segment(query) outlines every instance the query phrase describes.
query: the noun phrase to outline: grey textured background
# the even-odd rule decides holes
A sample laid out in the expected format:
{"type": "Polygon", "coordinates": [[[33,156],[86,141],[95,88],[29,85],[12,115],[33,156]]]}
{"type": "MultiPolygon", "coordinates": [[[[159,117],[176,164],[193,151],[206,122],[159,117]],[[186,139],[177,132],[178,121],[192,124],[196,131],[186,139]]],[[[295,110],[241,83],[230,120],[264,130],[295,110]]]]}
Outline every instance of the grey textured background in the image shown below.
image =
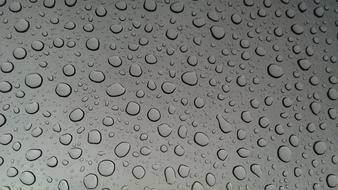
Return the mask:
{"type": "Polygon", "coordinates": [[[0,169],[0,187],[5,190],[14,189],[56,189],[60,190],[99,189],[155,189],[228,190],[235,189],[272,190],[299,189],[303,190],[338,189],[338,157],[337,102],[338,2],[333,0],[215,0],[211,1],[197,0],[117,0],[0,0],[0,169]]]}

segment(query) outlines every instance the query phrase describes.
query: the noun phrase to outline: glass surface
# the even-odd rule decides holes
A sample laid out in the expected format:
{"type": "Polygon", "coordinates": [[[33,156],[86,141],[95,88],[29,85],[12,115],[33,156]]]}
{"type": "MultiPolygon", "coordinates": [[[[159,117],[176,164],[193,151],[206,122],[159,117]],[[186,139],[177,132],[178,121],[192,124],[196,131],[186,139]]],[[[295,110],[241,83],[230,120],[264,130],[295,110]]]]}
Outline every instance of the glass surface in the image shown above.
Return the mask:
{"type": "Polygon", "coordinates": [[[338,125],[337,120],[338,90],[338,1],[332,0],[116,0],[0,0],[0,190],[50,189],[63,190],[98,189],[103,190],[265,190],[338,190],[338,125]]]}

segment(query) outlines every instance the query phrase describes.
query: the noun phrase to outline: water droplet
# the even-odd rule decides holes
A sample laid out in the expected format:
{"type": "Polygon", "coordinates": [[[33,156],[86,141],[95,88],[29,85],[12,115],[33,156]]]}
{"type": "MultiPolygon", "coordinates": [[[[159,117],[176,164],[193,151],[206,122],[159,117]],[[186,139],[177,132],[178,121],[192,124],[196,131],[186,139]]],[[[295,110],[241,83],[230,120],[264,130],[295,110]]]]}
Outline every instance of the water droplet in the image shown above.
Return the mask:
{"type": "Polygon", "coordinates": [[[78,122],[82,120],[84,118],[85,114],[83,110],[79,108],[76,108],[72,110],[69,115],[69,119],[74,122],[78,122]]]}
{"type": "Polygon", "coordinates": [[[318,141],[314,143],[313,148],[314,151],[317,155],[321,155],[325,154],[327,147],[326,143],[322,141],[318,141]]]}
{"type": "Polygon", "coordinates": [[[131,145],[127,142],[121,142],[115,147],[114,151],[117,157],[121,158],[126,156],[129,152],[131,148],[131,145]]]}
{"type": "Polygon", "coordinates": [[[284,75],[284,71],[283,68],[275,64],[270,64],[268,67],[268,73],[271,77],[275,78],[279,78],[284,75]]]}
{"type": "Polygon", "coordinates": [[[0,127],[4,126],[7,121],[6,117],[1,113],[0,114],[0,127]]]}
{"type": "Polygon", "coordinates": [[[195,86],[197,84],[198,80],[196,72],[192,71],[188,71],[188,72],[183,73],[181,77],[182,81],[186,84],[191,86],[195,86]]]}
{"type": "Polygon", "coordinates": [[[28,87],[33,88],[39,88],[42,84],[43,80],[42,76],[38,73],[32,73],[25,76],[25,83],[28,87]]]}
{"type": "Polygon", "coordinates": [[[89,50],[93,51],[97,51],[98,50],[100,46],[100,41],[96,38],[95,37],[88,39],[86,42],[86,46],[89,50]]]}
{"type": "Polygon", "coordinates": [[[95,71],[91,71],[89,75],[89,78],[92,82],[99,83],[103,82],[105,80],[105,76],[103,72],[101,71],[93,70],[95,71]]]}
{"type": "Polygon", "coordinates": [[[123,85],[119,83],[115,83],[111,85],[106,89],[107,96],[108,94],[111,97],[115,97],[123,95],[126,91],[126,90],[123,85]]]}
{"type": "Polygon", "coordinates": [[[192,185],[191,190],[204,190],[204,186],[198,181],[195,181],[192,185]]]}
{"type": "Polygon", "coordinates": [[[289,147],[282,145],[284,146],[280,146],[277,151],[278,158],[282,161],[285,162],[287,162],[291,161],[292,152],[289,147]]]}
{"type": "Polygon", "coordinates": [[[0,92],[2,93],[6,93],[11,91],[12,90],[12,86],[11,83],[10,83],[7,81],[3,81],[1,82],[0,83],[0,92]]]}
{"type": "Polygon", "coordinates": [[[229,122],[224,119],[222,115],[218,114],[217,115],[216,117],[218,122],[219,127],[223,133],[227,133],[231,132],[233,127],[232,126],[229,122]]]}
{"type": "Polygon", "coordinates": [[[139,114],[140,110],[141,109],[139,104],[133,101],[132,101],[128,102],[128,103],[126,107],[126,112],[130,115],[134,116],[138,114],[139,114]]]}
{"type": "Polygon", "coordinates": [[[99,162],[98,166],[98,170],[99,174],[105,177],[111,176],[115,171],[115,163],[113,161],[109,160],[103,160],[99,162]]]}
{"type": "Polygon", "coordinates": [[[235,177],[239,180],[243,180],[245,179],[247,174],[246,175],[246,171],[245,169],[242,165],[238,165],[233,168],[233,173],[234,177],[235,177]]]}
{"type": "Polygon", "coordinates": [[[35,183],[36,179],[35,174],[30,171],[24,171],[20,174],[19,178],[21,182],[25,185],[33,185],[35,183]]]}
{"type": "Polygon", "coordinates": [[[172,83],[168,82],[163,82],[161,86],[162,91],[167,94],[172,94],[176,89],[176,85],[172,83]]]}
{"type": "Polygon", "coordinates": [[[30,24],[27,20],[23,19],[19,19],[16,23],[14,27],[17,32],[21,33],[25,32],[29,29],[30,25],[30,24]]]}
{"type": "Polygon", "coordinates": [[[204,133],[200,132],[196,132],[194,136],[194,139],[195,143],[201,146],[205,146],[209,144],[209,140],[208,136],[204,133]]]}
{"type": "Polygon", "coordinates": [[[84,186],[88,189],[95,189],[98,185],[98,178],[96,174],[90,173],[88,174],[83,178],[83,182],[84,186]]]}
{"type": "MultiPolygon", "coordinates": [[[[63,179],[61,179],[58,184],[58,190],[69,190],[70,188],[67,180],[63,179]]],[[[64,1],[68,1],[70,0],[66,0],[64,1]]],[[[76,0],[75,1],[76,3],[76,0]]]]}
{"type": "Polygon", "coordinates": [[[327,184],[329,188],[334,188],[338,186],[338,178],[337,176],[333,174],[329,174],[326,179],[327,184]]]}
{"type": "Polygon", "coordinates": [[[146,172],[144,168],[142,167],[144,166],[138,165],[136,166],[132,169],[132,173],[135,178],[137,179],[141,179],[145,176],[146,172]]]}
{"type": "Polygon", "coordinates": [[[211,187],[215,185],[216,183],[216,179],[215,175],[211,173],[207,173],[206,178],[206,183],[211,187]]]}
{"type": "Polygon", "coordinates": [[[150,12],[154,12],[157,8],[157,4],[155,0],[144,0],[144,4],[143,5],[144,9],[150,12]]]}
{"type": "Polygon", "coordinates": [[[174,184],[176,181],[176,175],[175,171],[172,167],[168,167],[164,170],[164,174],[166,182],[170,185],[174,184]]]}
{"type": "Polygon", "coordinates": [[[220,40],[220,39],[224,38],[225,34],[224,28],[217,26],[212,26],[210,29],[212,35],[216,40],[220,40]]]}
{"type": "Polygon", "coordinates": [[[153,122],[154,122],[158,121],[161,117],[160,111],[159,110],[155,108],[151,108],[148,112],[147,115],[148,119],[153,122]]]}
{"type": "Polygon", "coordinates": [[[41,157],[42,155],[42,150],[40,149],[29,149],[28,151],[27,149],[25,156],[28,161],[34,161],[41,157]]]}
{"type": "Polygon", "coordinates": [[[87,139],[88,143],[93,144],[99,144],[101,142],[102,138],[101,132],[100,131],[96,129],[92,129],[92,130],[88,132],[88,136],[87,139]]]}
{"type": "Polygon", "coordinates": [[[55,92],[58,96],[63,97],[67,97],[72,93],[72,89],[70,85],[66,83],[58,83],[55,88],[55,92]]]}

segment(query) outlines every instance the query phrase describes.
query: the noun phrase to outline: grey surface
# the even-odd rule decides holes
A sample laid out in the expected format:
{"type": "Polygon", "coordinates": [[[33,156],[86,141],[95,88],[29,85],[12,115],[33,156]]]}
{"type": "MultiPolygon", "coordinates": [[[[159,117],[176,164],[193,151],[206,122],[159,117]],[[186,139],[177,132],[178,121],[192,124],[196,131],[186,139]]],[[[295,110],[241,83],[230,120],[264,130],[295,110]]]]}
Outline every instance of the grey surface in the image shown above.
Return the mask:
{"type": "Polygon", "coordinates": [[[226,190],[237,189],[270,190],[299,189],[303,190],[338,189],[338,164],[337,85],[338,80],[337,53],[338,2],[331,0],[306,0],[302,1],[286,0],[179,1],[165,0],[130,1],[60,0],[0,0],[0,65],[0,188],[5,189],[57,189],[61,190],[98,189],[187,189],[196,190],[207,189],[226,190]]]}

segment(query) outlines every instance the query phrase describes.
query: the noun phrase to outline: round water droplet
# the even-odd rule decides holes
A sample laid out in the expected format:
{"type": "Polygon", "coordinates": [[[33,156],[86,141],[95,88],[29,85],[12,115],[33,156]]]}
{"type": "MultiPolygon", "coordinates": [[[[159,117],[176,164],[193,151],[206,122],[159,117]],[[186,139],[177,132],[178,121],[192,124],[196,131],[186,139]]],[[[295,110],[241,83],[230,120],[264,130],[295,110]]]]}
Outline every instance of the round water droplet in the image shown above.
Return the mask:
{"type": "Polygon", "coordinates": [[[235,166],[233,169],[233,173],[234,177],[235,177],[239,180],[244,180],[246,177],[246,172],[245,168],[241,165],[237,165],[239,166],[235,166]]]}
{"type": "Polygon", "coordinates": [[[106,91],[107,95],[111,97],[115,97],[123,95],[126,91],[126,90],[123,85],[119,83],[115,83],[111,85],[106,89],[106,91]]]}
{"type": "Polygon", "coordinates": [[[25,49],[21,47],[17,48],[15,48],[13,52],[13,56],[17,59],[19,60],[23,59],[27,56],[27,52],[26,49],[25,49]]]}
{"type": "Polygon", "coordinates": [[[204,133],[200,132],[196,132],[194,136],[194,139],[195,143],[201,146],[205,146],[209,144],[209,140],[208,136],[204,133]]]}
{"type": "Polygon", "coordinates": [[[192,185],[191,190],[204,190],[204,186],[198,181],[195,181],[192,185]]]}
{"type": "Polygon", "coordinates": [[[211,187],[215,185],[216,183],[216,179],[215,175],[211,173],[207,173],[206,178],[206,183],[211,187]]]}
{"type": "Polygon", "coordinates": [[[140,110],[140,105],[137,103],[133,101],[132,101],[128,102],[128,103],[126,107],[126,113],[130,115],[134,116],[138,114],[139,114],[140,110]]]}
{"type": "Polygon", "coordinates": [[[314,143],[313,148],[314,151],[317,155],[321,155],[325,154],[327,147],[326,143],[322,141],[318,141],[314,143]]]}
{"type": "Polygon", "coordinates": [[[36,179],[35,175],[30,171],[24,171],[20,174],[19,178],[21,182],[25,185],[31,185],[35,183],[36,179]]]}
{"type": "Polygon", "coordinates": [[[72,89],[69,84],[65,83],[58,83],[55,88],[55,92],[58,96],[63,97],[67,97],[72,93],[72,89]]]}
{"type": "Polygon", "coordinates": [[[25,76],[25,83],[28,87],[33,88],[37,88],[41,86],[43,81],[43,80],[42,76],[38,73],[32,73],[25,76]]]}
{"type": "Polygon", "coordinates": [[[20,2],[14,1],[12,1],[9,5],[9,10],[13,12],[18,12],[22,10],[22,6],[20,2]]]}
{"type": "Polygon", "coordinates": [[[102,123],[104,125],[108,127],[108,126],[112,126],[114,123],[114,119],[112,118],[113,117],[107,116],[103,118],[102,123]]]}
{"type": "Polygon", "coordinates": [[[87,139],[88,143],[93,144],[99,144],[101,142],[102,138],[101,132],[100,131],[96,129],[92,129],[92,130],[88,132],[88,136],[87,139]]]}
{"type": "Polygon", "coordinates": [[[144,9],[150,12],[154,12],[157,8],[157,4],[155,0],[144,0],[143,7],[144,9]]]}
{"type": "Polygon", "coordinates": [[[91,173],[87,174],[83,179],[83,182],[84,186],[88,189],[95,189],[98,185],[98,176],[97,178],[96,174],[91,173]]]}
{"type": "Polygon", "coordinates": [[[271,77],[276,78],[281,78],[279,77],[283,76],[284,72],[283,68],[275,64],[270,64],[268,67],[268,73],[271,77]]]}
{"type": "Polygon", "coordinates": [[[240,15],[235,13],[236,14],[232,14],[231,19],[231,21],[235,24],[240,24],[242,21],[242,19],[240,15]]]}
{"type": "Polygon", "coordinates": [[[41,51],[44,47],[44,43],[38,40],[36,40],[32,42],[31,46],[33,50],[37,51],[41,51]]]}
{"type": "Polygon", "coordinates": [[[291,161],[292,153],[292,151],[286,146],[283,145],[279,147],[277,151],[278,158],[282,161],[287,163],[287,162],[291,161]]]}
{"type": "Polygon", "coordinates": [[[293,32],[297,35],[303,34],[304,30],[304,27],[298,24],[293,24],[291,27],[292,32],[293,32]]]}
{"type": "Polygon", "coordinates": [[[326,179],[326,182],[329,188],[334,188],[338,186],[338,178],[337,176],[333,174],[329,174],[326,179]]]}
{"type": "Polygon", "coordinates": [[[70,64],[66,64],[63,68],[63,74],[68,77],[73,76],[75,75],[76,71],[75,67],[73,66],[75,65],[70,64]]]}
{"type": "Polygon", "coordinates": [[[151,108],[148,112],[147,115],[148,119],[153,122],[154,122],[158,121],[161,117],[160,111],[159,110],[155,108],[151,108]]]}
{"type": "Polygon", "coordinates": [[[160,136],[164,137],[168,137],[171,133],[172,132],[172,128],[167,124],[165,123],[160,124],[157,128],[158,128],[158,132],[160,135],[160,136]]]}
{"type": "Polygon", "coordinates": [[[4,82],[0,82],[0,92],[2,93],[6,93],[11,91],[12,90],[12,86],[10,82],[6,81],[2,81],[4,82]]]}
{"type": "Polygon", "coordinates": [[[28,104],[25,106],[25,109],[26,113],[30,114],[34,114],[38,112],[40,107],[38,103],[37,102],[33,102],[28,104]]]}
{"type": "Polygon", "coordinates": [[[71,142],[73,138],[71,134],[67,133],[62,135],[59,137],[59,142],[64,145],[69,145],[71,142]]]}
{"type": "Polygon", "coordinates": [[[212,26],[210,29],[212,35],[216,40],[220,40],[220,39],[224,38],[225,34],[224,28],[217,26],[212,26]]]}
{"type": "Polygon", "coordinates": [[[195,86],[197,84],[198,80],[198,78],[196,72],[192,71],[188,71],[184,73],[181,76],[182,81],[186,84],[191,86],[195,86]]]}
{"type": "Polygon", "coordinates": [[[175,40],[178,36],[178,31],[174,29],[168,29],[166,32],[166,37],[171,40],[175,40]]]}
{"type": "Polygon", "coordinates": [[[108,62],[111,66],[116,67],[118,67],[122,65],[122,59],[118,56],[112,56],[108,58],[108,62]]]}
{"type": "Polygon", "coordinates": [[[43,3],[43,5],[47,8],[53,8],[54,7],[56,2],[54,1],[56,0],[44,0],[43,3]]]}
{"type": "Polygon", "coordinates": [[[117,9],[122,11],[127,9],[127,3],[124,1],[119,1],[115,3],[115,6],[117,9]]]}
{"type": "Polygon", "coordinates": [[[70,158],[76,160],[74,159],[79,159],[81,157],[82,153],[83,152],[81,148],[74,147],[72,148],[68,151],[68,153],[70,157],[70,158]]]}
{"type": "Polygon", "coordinates": [[[13,63],[9,62],[4,62],[2,63],[1,63],[0,67],[1,71],[5,73],[9,73],[13,71],[14,70],[14,66],[13,63]]]}
{"type": "Polygon", "coordinates": [[[95,71],[91,71],[89,75],[89,78],[92,82],[99,83],[103,82],[105,80],[105,76],[103,72],[101,71],[93,70],[95,71]]]}
{"type": "Polygon", "coordinates": [[[21,33],[25,32],[29,29],[30,25],[30,24],[27,20],[23,19],[19,19],[16,23],[14,27],[17,32],[21,33]]]}
{"type": "Polygon", "coordinates": [[[219,149],[217,152],[217,156],[219,160],[220,159],[222,161],[224,161],[228,156],[228,152],[227,151],[223,149],[219,149]]]}
{"type": "Polygon", "coordinates": [[[28,161],[32,161],[36,160],[42,156],[42,150],[40,149],[30,149],[26,151],[25,157],[28,161]]]}
{"type": "Polygon", "coordinates": [[[312,65],[312,63],[307,59],[299,59],[297,62],[299,67],[304,71],[306,71],[310,69],[312,65]]]}
{"type": "Polygon", "coordinates": [[[70,188],[70,187],[67,180],[63,179],[61,179],[58,184],[58,190],[69,190],[70,188]]]}
{"type": "Polygon", "coordinates": [[[137,166],[136,166],[132,169],[132,173],[135,178],[137,179],[141,179],[145,176],[146,172],[144,168],[142,167],[144,166],[139,165],[137,166]]]}
{"type": "Polygon", "coordinates": [[[337,100],[338,98],[338,93],[336,89],[334,88],[329,88],[328,92],[327,93],[327,97],[328,95],[329,99],[333,100],[337,100]]]}
{"type": "Polygon", "coordinates": [[[100,43],[98,39],[94,37],[89,39],[86,41],[86,46],[89,50],[93,51],[97,51],[99,49],[100,45],[100,43]]]}
{"type": "Polygon", "coordinates": [[[153,64],[157,63],[157,59],[155,55],[151,54],[147,54],[145,57],[146,64],[147,63],[149,64],[153,64]]]}
{"type": "Polygon", "coordinates": [[[115,147],[114,151],[117,157],[121,158],[126,156],[129,152],[131,148],[131,145],[127,142],[121,142],[115,147]]]}
{"type": "Polygon", "coordinates": [[[69,115],[69,119],[74,122],[78,122],[82,120],[83,119],[85,114],[83,110],[79,108],[75,108],[74,111],[73,109],[69,115]]]}
{"type": "Polygon", "coordinates": [[[98,166],[97,170],[98,169],[99,174],[105,177],[110,176],[114,173],[115,169],[115,163],[113,161],[109,160],[103,160],[99,162],[98,166]]]}
{"type": "Polygon", "coordinates": [[[52,167],[56,167],[58,163],[58,159],[54,156],[50,157],[49,157],[46,162],[47,166],[52,167]]]}
{"type": "Polygon", "coordinates": [[[64,0],[66,6],[67,5],[68,7],[72,7],[76,5],[75,4],[77,3],[77,0],[64,0]]]}
{"type": "Polygon", "coordinates": [[[118,24],[114,24],[110,26],[110,31],[115,34],[117,34],[121,32],[122,32],[123,28],[124,27],[118,24]]]}
{"type": "Polygon", "coordinates": [[[132,64],[129,68],[129,74],[134,77],[140,77],[142,74],[142,69],[139,64],[132,64]]]}
{"type": "Polygon", "coordinates": [[[7,176],[10,177],[14,177],[18,174],[18,170],[14,167],[11,167],[7,169],[7,176]]]}
{"type": "Polygon", "coordinates": [[[161,86],[162,91],[167,94],[172,94],[176,89],[176,85],[172,83],[168,82],[163,82],[161,86]]]}
{"type": "Polygon", "coordinates": [[[12,141],[13,137],[13,135],[9,133],[5,133],[1,135],[0,136],[0,144],[3,145],[7,145],[12,141]]]}
{"type": "Polygon", "coordinates": [[[321,104],[317,102],[313,102],[310,104],[310,108],[312,112],[314,115],[318,115],[321,111],[321,104]]]}
{"type": "Polygon", "coordinates": [[[243,111],[241,114],[241,118],[244,122],[249,123],[250,123],[253,119],[250,112],[248,111],[243,111]]]}
{"type": "Polygon", "coordinates": [[[184,3],[179,1],[175,2],[170,5],[170,10],[175,13],[179,13],[183,12],[184,8],[184,3]]]}

